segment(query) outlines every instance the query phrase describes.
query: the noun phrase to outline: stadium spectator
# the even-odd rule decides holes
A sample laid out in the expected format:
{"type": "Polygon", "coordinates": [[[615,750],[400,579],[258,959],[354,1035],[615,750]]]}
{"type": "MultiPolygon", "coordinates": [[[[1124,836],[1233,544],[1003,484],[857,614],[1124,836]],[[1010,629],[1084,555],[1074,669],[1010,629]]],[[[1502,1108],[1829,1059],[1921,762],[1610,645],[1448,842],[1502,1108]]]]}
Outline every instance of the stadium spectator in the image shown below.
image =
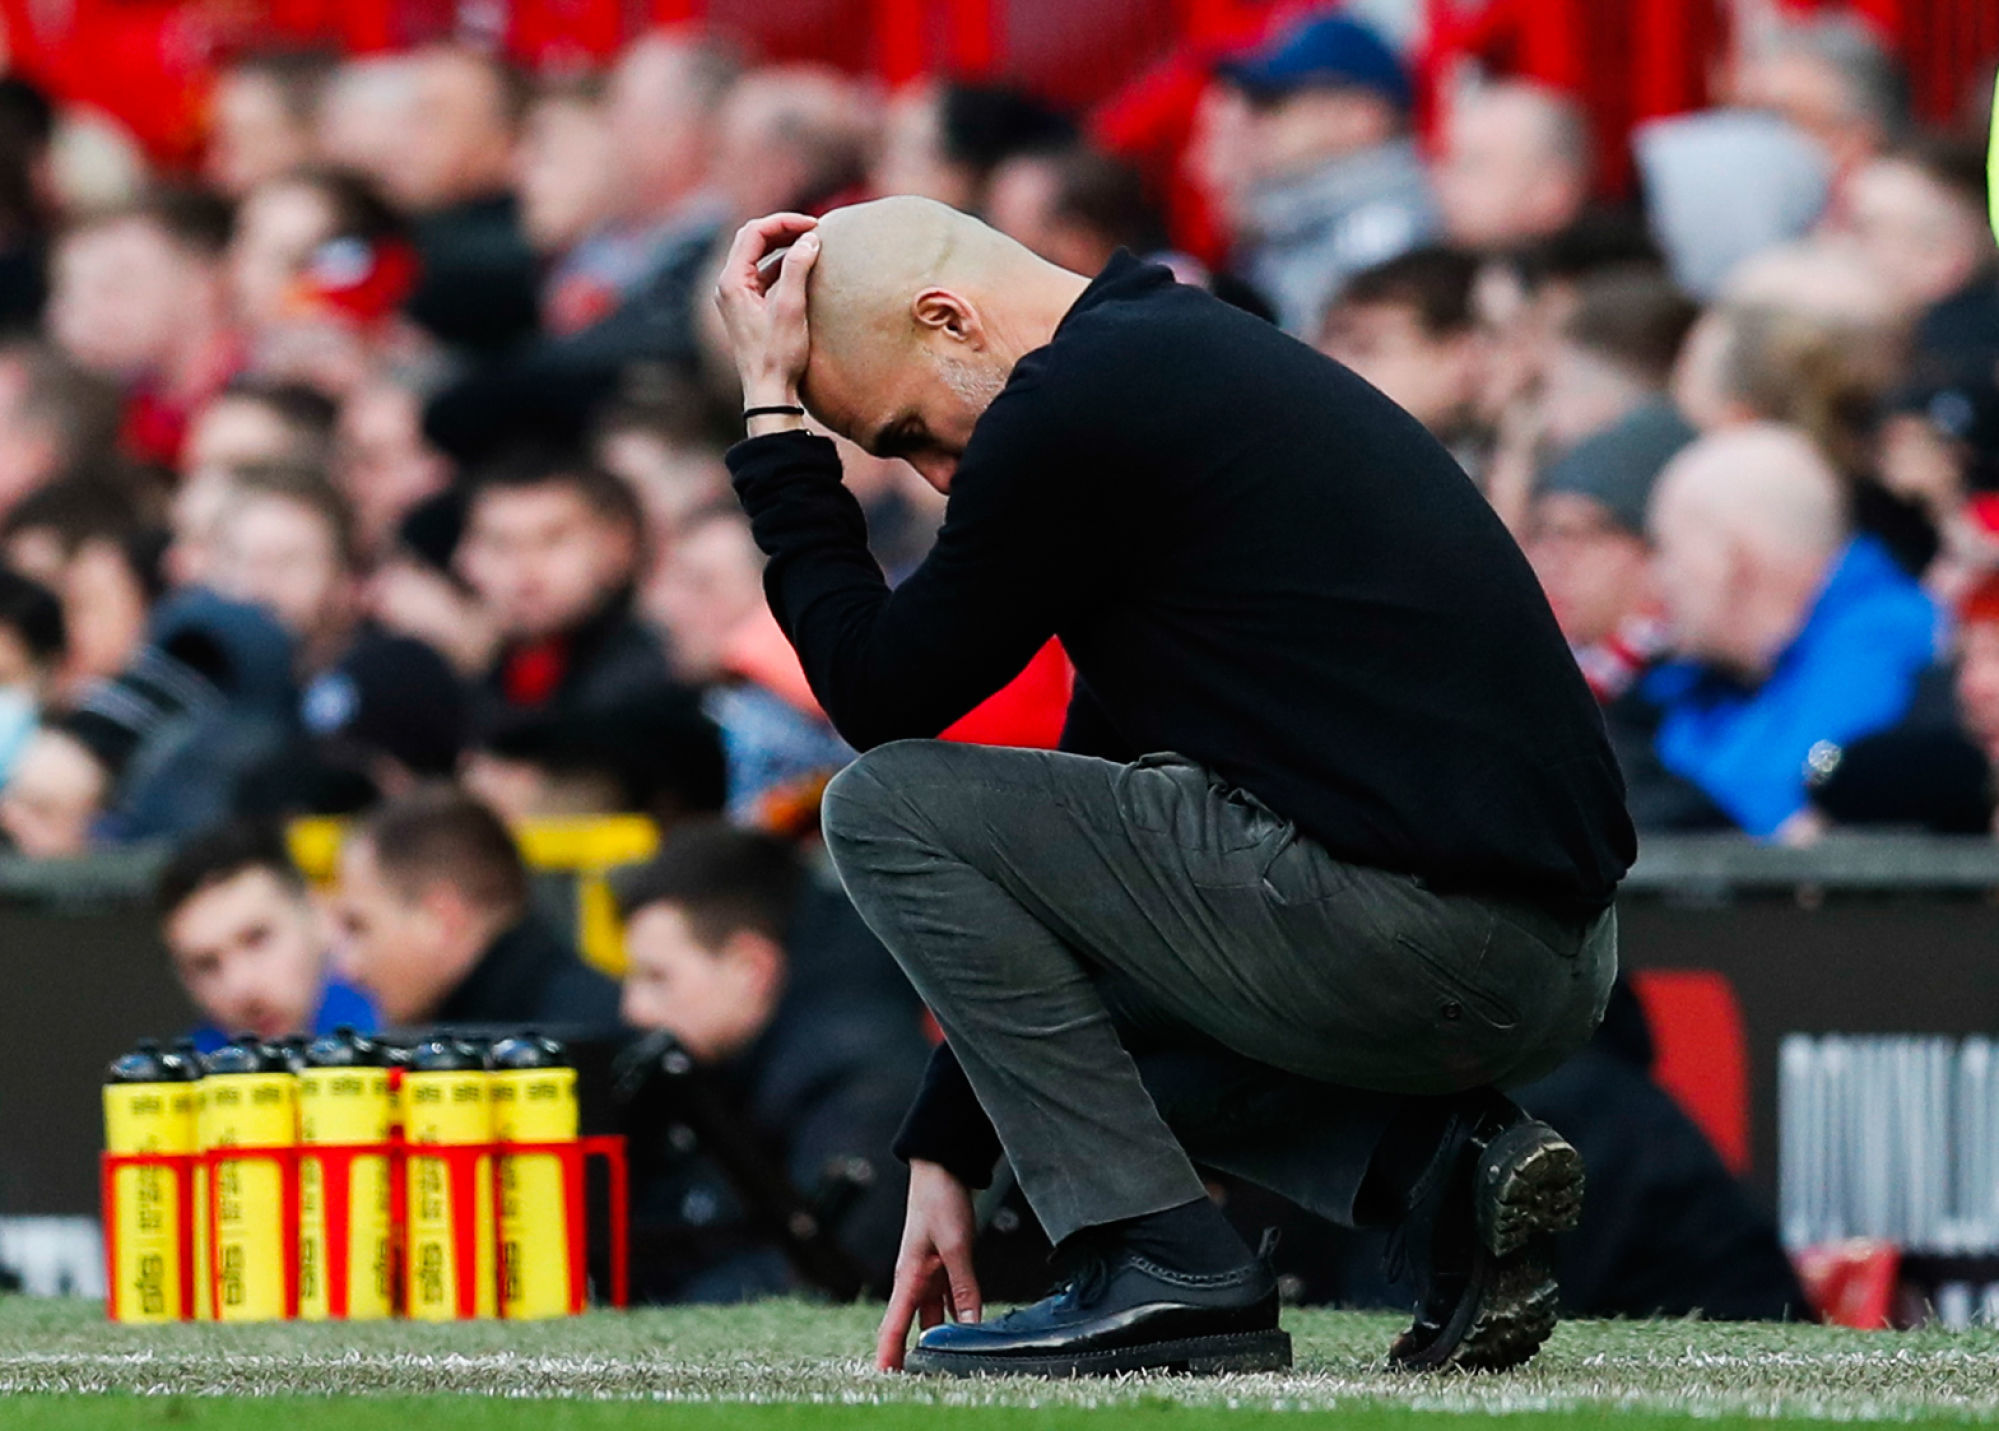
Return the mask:
{"type": "Polygon", "coordinates": [[[74,476],[40,489],[14,507],[0,523],[0,544],[6,563],[55,592],[61,601],[67,638],[65,656],[57,682],[58,694],[67,698],[123,669],[141,644],[149,606],[159,590],[155,537],[144,524],[142,504],[128,485],[98,472],[74,476]]]}
{"type": "Polygon", "coordinates": [[[323,394],[302,385],[274,383],[238,377],[194,414],[183,449],[182,478],[208,470],[227,471],[249,466],[275,464],[324,469],[331,459],[333,432],[340,408],[323,394]]]}
{"type": "MultiPolygon", "coordinates": [[[[402,220],[369,181],[353,171],[330,169],[291,170],[258,184],[239,203],[229,257],[231,300],[236,319],[257,333],[299,316],[302,285],[329,244],[383,245],[407,242],[402,220]]],[[[343,249],[344,261],[351,268],[355,254],[343,249]]]]}
{"type": "MultiPolygon", "coordinates": [[[[1758,837],[1781,838],[1806,804],[1805,774],[1815,746],[1846,742],[1893,724],[1907,710],[1916,678],[1933,657],[1938,620],[1932,603],[1874,538],[1850,535],[1839,477],[1801,432],[1773,425],[1752,425],[1703,439],[1679,455],[1660,479],[1649,517],[1657,552],[1654,574],[1677,659],[1646,677],[1639,694],[1659,715],[1652,748],[1665,775],[1690,786],[1739,827],[1758,837]]],[[[1646,782],[1627,768],[1635,820],[1646,821],[1651,798],[1646,782]]]]}
{"type": "MultiPolygon", "coordinates": [[[[1954,689],[1957,711],[1963,727],[1993,770],[1999,770],[1999,574],[1990,574],[1962,600],[1957,609],[1958,629],[1954,689]]],[[[1989,781],[1981,792],[1989,809],[1992,795],[1989,781]]]]}
{"type": "Polygon", "coordinates": [[[1075,146],[1066,149],[1028,153],[1006,161],[995,170],[989,185],[987,216],[992,225],[1055,264],[1088,277],[1100,272],[1120,247],[1144,257],[1164,253],[1170,246],[1163,217],[1151,199],[1143,176],[1127,162],[1087,147],[1075,146]]]}
{"type": "Polygon", "coordinates": [[[615,402],[600,411],[591,446],[596,463],[624,480],[637,493],[645,510],[649,536],[657,549],[664,549],[689,517],[708,508],[733,501],[723,453],[734,435],[721,433],[713,411],[691,379],[648,382],[646,394],[615,402]]]}
{"type": "Polygon", "coordinates": [[[0,792],[0,833],[13,853],[32,859],[75,857],[89,852],[94,825],[101,814],[110,790],[107,774],[93,752],[62,729],[44,725],[28,738],[0,792]]]}
{"type": "Polygon", "coordinates": [[[1309,335],[1332,299],[1353,274],[1416,246],[1435,234],[1440,222],[1421,158],[1409,130],[1414,91],[1401,62],[1369,27],[1342,14],[1307,19],[1275,36],[1263,49],[1224,64],[1219,74],[1247,97],[1252,108],[1243,160],[1247,167],[1240,263],[1242,273],[1273,304],[1282,327],[1293,334],[1309,335]]]}
{"type": "Polygon", "coordinates": [[[371,996],[385,1025],[405,1029],[427,1025],[497,1024],[610,1028],[618,1017],[618,986],[590,967],[530,910],[528,875],[508,830],[487,807],[449,787],[427,787],[387,803],[361,822],[341,848],[335,897],[337,968],[371,996]]]}
{"type": "Polygon", "coordinates": [[[1530,352],[1538,380],[1499,415],[1497,445],[1482,475],[1487,496],[1513,531],[1523,533],[1536,473],[1546,461],[1662,394],[1669,383],[1676,357],[1698,310],[1670,280],[1646,267],[1607,267],[1558,286],[1547,284],[1537,301],[1538,313],[1522,316],[1522,323],[1553,325],[1504,345],[1500,351],[1530,352]]]}
{"type": "Polygon", "coordinates": [[[860,87],[829,67],[787,64],[751,71],[734,87],[718,118],[713,172],[715,184],[727,204],[730,224],[778,211],[818,212],[839,195],[856,192],[862,180],[873,129],[873,109],[860,87]]]}
{"type": "Polygon", "coordinates": [[[314,677],[301,693],[297,732],[266,760],[244,772],[235,789],[234,807],[242,814],[259,816],[354,815],[456,772],[470,719],[465,687],[445,660],[421,641],[365,632],[336,664],[314,677]]]}
{"type": "Polygon", "coordinates": [[[548,333],[510,358],[439,393],[426,412],[426,430],[436,443],[462,462],[490,456],[512,440],[583,442],[596,406],[615,394],[625,368],[641,363],[693,372],[698,355],[696,291],[728,206],[714,186],[712,171],[720,114],[741,72],[734,53],[713,40],[661,30],[627,48],[608,81],[605,110],[616,168],[614,190],[620,201],[613,219],[576,244],[549,273],[541,308],[554,320],[548,333]]]}
{"type": "Polygon", "coordinates": [[[1559,451],[1602,429],[1667,390],[1678,353],[1699,310],[1669,279],[1640,270],[1606,272],[1578,284],[1574,309],[1562,323],[1548,352],[1539,400],[1544,440],[1559,451]]]}
{"type": "Polygon", "coordinates": [[[1001,164],[1018,155],[1066,147],[1077,139],[1074,123],[1046,103],[1011,85],[923,81],[908,85],[895,96],[888,109],[882,142],[868,178],[868,188],[875,195],[909,194],[932,198],[967,212],[984,214],[989,202],[988,185],[1001,164]]]}
{"type": "Polygon", "coordinates": [[[1474,317],[1471,295],[1480,264],[1469,254],[1446,247],[1417,249],[1357,273],[1327,311],[1316,342],[1319,350],[1347,365],[1411,413],[1447,445],[1463,450],[1474,423],[1487,348],[1474,317]]]}
{"type": "Polygon", "coordinates": [[[763,560],[740,508],[719,506],[693,515],[683,523],[672,544],[661,551],[643,593],[645,612],[665,634],[675,675],[691,684],[711,683],[727,673],[732,642],[748,624],[761,618],[766,612],[762,581],[763,560]]]}
{"type": "Polygon", "coordinates": [[[87,369],[118,381],[125,391],[124,445],[136,458],[176,466],[188,418],[235,374],[241,358],[229,321],[225,257],[231,233],[230,211],[219,199],[196,191],[165,190],[135,204],[73,224],[58,241],[48,319],[50,335],[69,357],[87,369]]]}
{"type": "MultiPolygon", "coordinates": [[[[538,253],[557,260],[612,217],[619,202],[610,132],[603,108],[601,83],[589,78],[542,81],[526,108],[515,158],[515,181],[524,236],[538,253]]],[[[569,318],[543,311],[543,323],[552,327],[581,327],[587,318],[569,318]]]]}
{"type": "Polygon", "coordinates": [[[271,1042],[289,1036],[327,1034],[344,1024],[365,1032],[373,1028],[374,1013],[361,993],[331,977],[323,915],[276,826],[246,820],[219,826],[180,843],[162,869],[155,884],[155,910],[175,974],[205,1022],[192,1033],[197,1049],[206,1053],[245,1031],[271,1042]]]}
{"type": "Polygon", "coordinates": [[[1746,54],[1736,81],[1738,102],[1777,113],[1818,147],[1836,176],[1848,177],[1900,139],[1909,121],[1908,82],[1891,53],[1863,19],[1852,13],[1826,13],[1781,23],[1746,54]]]}
{"type": "Polygon", "coordinates": [[[1697,435],[1668,402],[1654,398],[1573,446],[1545,469],[1537,482],[1523,545],[1562,628],[1595,695],[1605,703],[1621,696],[1666,648],[1666,635],[1648,577],[1651,548],[1645,532],[1652,488],[1667,463],[1697,435]]]}
{"type": "Polygon", "coordinates": [[[407,55],[388,53],[344,60],[327,78],[314,115],[317,150],[321,162],[365,174],[380,184],[386,184],[416,117],[416,70],[407,55]]]}
{"type": "Polygon", "coordinates": [[[331,473],[354,513],[356,546],[370,557],[381,556],[393,541],[399,525],[415,507],[447,490],[455,476],[450,461],[428,442],[423,431],[420,380],[411,373],[382,373],[347,393],[339,408],[331,473]]]}
{"type": "Polygon", "coordinates": [[[705,689],[704,707],[720,731],[727,758],[729,812],[741,823],[770,825],[772,806],[788,804],[801,790],[813,794],[853,754],[831,729],[808,688],[796,657],[771,616],[763,593],[763,561],[741,509],[732,505],[696,513],[685,521],[671,545],[662,549],[642,595],[645,612],[664,635],[676,678],[705,689]]]}
{"type": "Polygon", "coordinates": [[[1760,313],[1767,331],[1791,330],[1822,333],[1821,345],[1886,389],[1901,360],[1902,333],[1896,310],[1858,253],[1846,246],[1814,241],[1771,249],[1742,265],[1729,279],[1718,300],[1704,310],[1683,344],[1672,382],[1673,398],[1683,413],[1704,433],[1760,416],[1743,387],[1743,355],[1754,343],[1755,333],[1745,345],[1740,330],[1760,313]]]}
{"type": "Polygon", "coordinates": [[[300,676],[307,680],[330,669],[352,647],[360,615],[359,575],[352,540],[352,520],[339,494],[316,469],[267,464],[239,469],[231,479],[227,507],[219,523],[210,584],[225,596],[263,607],[292,637],[300,676]]]}
{"type": "Polygon", "coordinates": [[[1999,265],[1987,200],[1986,165],[1982,146],[1933,140],[1885,155],[1856,172],[1852,186],[1852,225],[1855,238],[1883,291],[1909,316],[1921,318],[1948,301],[1977,298],[1986,321],[1986,344],[1999,349],[1999,300],[1992,296],[1995,266],[1999,265]]]}
{"type": "Polygon", "coordinates": [[[388,196],[412,218],[422,274],[406,306],[409,316],[442,341],[474,352],[498,352],[536,328],[538,264],[522,233],[513,188],[515,148],[523,96],[519,77],[502,61],[462,46],[439,44],[411,55],[412,120],[380,177],[388,196]]]}
{"type": "Polygon", "coordinates": [[[629,486],[577,459],[525,457],[479,474],[468,497],[465,533],[455,561],[498,625],[503,644],[486,683],[488,700],[502,710],[589,709],[603,707],[668,683],[666,659],[658,641],[632,614],[632,597],[644,543],[643,515],[629,486]]]}
{"type": "Polygon", "coordinates": [[[4,786],[31,737],[53,690],[55,677],[64,653],[65,639],[61,606],[55,596],[40,584],[0,565],[0,786],[4,786]]]}
{"type": "Polygon", "coordinates": [[[1445,229],[1452,242],[1477,250],[1497,251],[1552,237],[1580,218],[1592,192],[1594,149],[1588,115],[1572,95],[1527,81],[1505,81],[1465,91],[1452,101],[1434,177],[1445,229]]]}
{"type": "Polygon", "coordinates": [[[0,823],[23,853],[38,857],[79,854],[96,843],[114,844],[184,834],[217,822],[228,814],[240,775],[275,749],[290,718],[289,645],[283,633],[261,611],[196,591],[162,604],[147,626],[146,641],[121,670],[80,690],[61,717],[36,733],[0,801],[0,823]]]}
{"type": "MultiPolygon", "coordinates": [[[[617,882],[629,964],[621,1004],[627,1024],[668,1033],[707,1071],[753,1137],[808,1199],[821,1195],[830,1176],[844,1176],[857,1191],[831,1231],[876,1289],[887,1288],[896,1252],[906,1176],[891,1151],[904,1104],[929,1053],[909,994],[894,987],[892,966],[844,900],[822,891],[790,846],[773,838],[706,822],[677,829],[650,863],[621,872],[617,882]]],[[[646,1250],[633,1267],[641,1297],[656,1302],[730,1301],[797,1290],[796,1278],[745,1198],[705,1157],[678,1152],[661,1132],[650,1145],[635,1150],[638,1244],[646,1250]]]]}
{"type": "Polygon", "coordinates": [[[310,164],[317,157],[316,119],[324,90],[333,67],[330,56],[309,51],[274,51],[244,55],[219,72],[210,101],[210,127],[203,165],[204,176],[220,193],[239,201],[263,183],[310,164]]]}
{"type": "Polygon", "coordinates": [[[1687,291],[1705,299],[1713,296],[1737,267],[1765,248],[1803,238],[1814,230],[1826,212],[1833,178],[1828,161],[1808,139],[1776,116],[1749,110],[1711,110],[1651,120],[1640,126],[1633,138],[1650,223],[1669,259],[1673,276],[1687,291]]]}
{"type": "Polygon", "coordinates": [[[120,399],[116,387],[70,363],[51,348],[36,342],[16,342],[0,347],[0,518],[30,494],[76,469],[100,465],[110,458],[116,443],[120,418],[120,399]]]}
{"type": "Polygon", "coordinates": [[[420,640],[442,655],[461,679],[472,683],[487,677],[502,639],[494,616],[457,571],[455,558],[464,525],[461,494],[449,490],[414,506],[400,525],[394,541],[378,560],[370,580],[367,598],[370,615],[386,630],[420,640]]]}

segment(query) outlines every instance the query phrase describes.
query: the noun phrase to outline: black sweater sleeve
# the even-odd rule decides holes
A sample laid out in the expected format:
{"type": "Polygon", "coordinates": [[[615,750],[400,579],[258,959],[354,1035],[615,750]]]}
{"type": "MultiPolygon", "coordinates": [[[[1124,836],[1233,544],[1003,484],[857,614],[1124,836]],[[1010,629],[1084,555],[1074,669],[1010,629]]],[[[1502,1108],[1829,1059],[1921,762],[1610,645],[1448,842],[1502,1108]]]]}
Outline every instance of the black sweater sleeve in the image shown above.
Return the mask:
{"type": "Polygon", "coordinates": [[[811,687],[839,733],[858,750],[903,737],[933,737],[1019,673],[1050,636],[1087,572],[1088,523],[1080,519],[1080,495],[1040,414],[1030,412],[1011,389],[994,402],[960,464],[937,543],[920,567],[892,592],[866,545],[866,525],[858,502],[842,484],[838,455],[830,440],[800,432],[773,434],[741,442],[727,454],[735,487],[769,562],[764,580],[771,609],[797,651],[811,687]]]}
{"type": "Polygon", "coordinates": [[[939,1164],[970,1189],[987,1187],[1003,1150],[997,1135],[949,1046],[941,1043],[934,1051],[915,1100],[901,1126],[892,1151],[904,1161],[921,1160],[939,1164]]]}

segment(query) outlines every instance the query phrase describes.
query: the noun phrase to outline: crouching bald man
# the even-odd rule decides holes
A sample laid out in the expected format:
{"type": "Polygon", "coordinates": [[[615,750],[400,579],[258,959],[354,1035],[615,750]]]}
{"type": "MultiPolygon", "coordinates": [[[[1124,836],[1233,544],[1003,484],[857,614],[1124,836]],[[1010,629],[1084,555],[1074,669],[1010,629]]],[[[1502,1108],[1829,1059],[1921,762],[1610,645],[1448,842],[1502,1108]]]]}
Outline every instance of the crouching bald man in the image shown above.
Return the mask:
{"type": "Polygon", "coordinates": [[[1577,1218],[1583,1171],[1573,1149],[1494,1090],[1547,1073],[1590,1036],[1615,974],[1614,890],[1635,852],[1620,780],[1593,702],[1524,558],[1464,474],[1419,424],[1334,361],[1125,254],[1091,280],[1052,266],[978,222],[927,201],[896,197],[808,218],[773,214],[738,233],[717,293],[743,381],[750,434],[728,459],[768,563],[766,592],[828,714],[861,755],[826,792],[824,832],[850,896],[934,1011],[947,1037],[898,1142],[912,1176],[898,1275],[877,1351],[881,1366],[946,1373],[1258,1369],[1289,1364],[1273,1278],[1205,1196],[1196,1162],[1248,1177],[1340,1222],[1404,1225],[1424,1294],[1390,1359],[1409,1368],[1506,1368],[1531,1358],[1556,1321],[1547,1239],[1577,1218]],[[971,1201],[1003,1150],[1070,1277],[1049,1299],[983,1323],[970,1261],[971,1201]],[[804,410],[877,455],[903,457],[950,499],[934,552],[892,593],[867,551],[865,524],[830,441],[804,429],[804,410]],[[930,738],[1012,677],[1052,634],[1061,636],[1079,677],[1061,753],[940,744],[930,738]]]}

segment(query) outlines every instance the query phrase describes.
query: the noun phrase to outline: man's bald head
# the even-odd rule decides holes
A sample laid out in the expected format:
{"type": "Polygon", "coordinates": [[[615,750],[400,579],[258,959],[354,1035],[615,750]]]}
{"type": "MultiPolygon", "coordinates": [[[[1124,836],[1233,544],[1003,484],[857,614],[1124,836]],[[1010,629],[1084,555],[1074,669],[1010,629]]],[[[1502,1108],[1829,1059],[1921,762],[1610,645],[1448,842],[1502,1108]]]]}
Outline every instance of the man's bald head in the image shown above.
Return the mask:
{"type": "Polygon", "coordinates": [[[1683,513],[1710,524],[1732,538],[1766,552],[1788,552],[1822,560],[1840,546],[1846,537],[1843,488],[1830,463],[1797,428],[1758,422],[1712,436],[1690,445],[1663,474],[1653,505],[1654,521],[1683,513]]]}
{"type": "Polygon", "coordinates": [[[1663,473],[1651,504],[1650,524],[1658,555],[1655,578],[1681,652],[1751,676],[1761,675],[1800,628],[1849,534],[1845,489],[1830,463],[1800,430],[1760,422],[1710,435],[1684,450],[1663,473]]]}
{"type": "Polygon", "coordinates": [[[979,221],[933,200],[902,195],[838,209],[827,214],[815,228],[820,247],[807,284],[810,355],[801,392],[821,422],[882,455],[905,455],[930,477],[924,458],[948,457],[952,466],[976,422],[1022,356],[1045,343],[1088,281],[1044,261],[1023,246],[979,221]]]}

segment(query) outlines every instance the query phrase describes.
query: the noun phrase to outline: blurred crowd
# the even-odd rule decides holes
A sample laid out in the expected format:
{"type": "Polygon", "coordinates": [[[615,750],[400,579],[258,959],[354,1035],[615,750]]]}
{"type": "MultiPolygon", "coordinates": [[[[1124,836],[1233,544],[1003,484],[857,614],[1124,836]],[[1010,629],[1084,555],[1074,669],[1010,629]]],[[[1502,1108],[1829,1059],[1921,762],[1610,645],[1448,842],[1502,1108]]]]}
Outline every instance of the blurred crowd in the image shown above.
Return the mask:
{"type": "MultiPolygon", "coordinates": [[[[1005,85],[925,81],[890,94],[831,68],[759,65],[720,35],[660,30],[633,42],[607,70],[529,76],[471,46],[371,56],[246,52],[219,72],[200,171],[155,174],[53,143],[67,117],[25,81],[0,82],[0,829],[14,852],[38,859],[157,839],[185,844],[161,906],[182,978],[222,1031],[292,1032],[334,1019],[615,1021],[668,1030],[696,1055],[737,1068],[738,1096],[787,1129],[830,1086],[851,1139],[885,1147],[923,1037],[902,982],[800,855],[824,781],[848,759],[763,604],[759,557],[721,458],[740,433],[733,373],[708,296],[726,236],[751,216],[911,192],[970,210],[1056,263],[1092,275],[1121,247],[1159,261],[1358,370],[1446,444],[1520,539],[1612,729],[1641,830],[1730,829],[1792,842],[1860,823],[1990,833],[1999,742],[1999,258],[1989,221],[1982,133],[1919,132],[1893,59],[1859,21],[1834,15],[1783,28],[1732,59],[1719,107],[1603,135],[1572,96],[1501,76],[1466,75],[1422,131],[1404,57],[1360,20],[1329,12],[1300,18],[1215,67],[1170,183],[1197,195],[1228,241],[1225,261],[1197,262],[1160,206],[1161,178],[1087,142],[1084,121],[1005,85]],[[668,849],[622,889],[632,972],[622,993],[531,920],[507,822],[627,812],[654,817],[668,849]],[[341,857],[335,934],[345,983],[322,989],[324,944],[268,822],[310,813],[361,817],[341,857]],[[231,989],[235,955],[285,948],[295,974],[231,989]],[[1606,148],[1630,144],[1636,196],[1605,196],[1606,148]]],[[[911,468],[843,447],[878,560],[893,579],[920,564],[944,505],[911,468]]],[[[953,733],[971,739],[1053,745],[1070,685],[1058,645],[953,733]]],[[[673,1184],[674,1208],[715,1208],[716,1195],[673,1184]]],[[[801,1134],[800,1168],[841,1142],[801,1134]]]]}
{"type": "MultiPolygon", "coordinates": [[[[200,173],[89,175],[51,155],[61,116],[23,81],[0,95],[0,550],[0,830],[31,857],[189,832],[230,814],[354,813],[429,778],[458,779],[503,815],[716,812],[782,829],[808,825],[816,783],[846,758],[761,606],[757,554],[725,482],[736,400],[708,294],[721,240],[747,217],[902,191],[969,208],[1052,260],[1091,274],[1120,246],[1157,258],[1360,370],[1448,443],[1522,540],[1616,732],[1643,828],[1734,828],[1790,840],[1859,821],[1985,830],[1999,701],[1998,599],[1999,288],[1978,135],[1915,132],[1892,59],[1855,20],[1817,18],[1738,58],[1727,106],[1643,125],[1630,139],[1640,198],[1609,204],[1595,184],[1605,143],[1569,96],[1501,78],[1462,85],[1424,136],[1402,57],[1358,19],[1310,14],[1216,67],[1181,165],[1231,239],[1227,263],[1207,268],[1177,249],[1143,173],[1084,142],[1078,119],[1004,86],[926,82],[890,95],[827,68],[753,65],[718,36],[665,30],[635,41],[606,73],[530,78],[476,49],[442,45],[381,57],[249,53],[219,74],[200,173]]],[[[908,467],[848,451],[879,558],[893,576],[919,562],[942,507],[908,467]]],[[[1045,743],[1058,731],[1067,675],[1055,650],[975,733],[1045,743]]]]}

